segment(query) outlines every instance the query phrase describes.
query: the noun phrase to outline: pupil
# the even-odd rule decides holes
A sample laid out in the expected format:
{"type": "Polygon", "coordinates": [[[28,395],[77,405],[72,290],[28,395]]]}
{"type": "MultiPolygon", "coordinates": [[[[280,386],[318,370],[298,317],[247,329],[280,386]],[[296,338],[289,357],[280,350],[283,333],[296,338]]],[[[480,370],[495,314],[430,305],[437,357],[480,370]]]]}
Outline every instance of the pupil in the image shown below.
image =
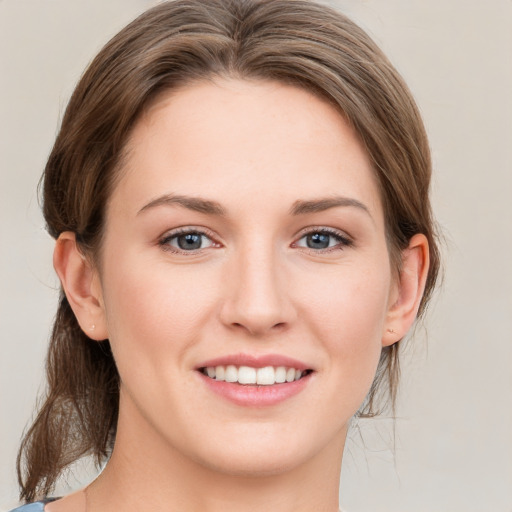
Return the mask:
{"type": "Polygon", "coordinates": [[[189,234],[182,235],[178,237],[178,245],[181,249],[188,250],[199,249],[201,246],[201,235],[192,233],[187,233],[189,234]]]}
{"type": "Polygon", "coordinates": [[[330,235],[322,233],[316,233],[307,236],[307,245],[309,248],[322,249],[329,247],[329,241],[330,235]]]}

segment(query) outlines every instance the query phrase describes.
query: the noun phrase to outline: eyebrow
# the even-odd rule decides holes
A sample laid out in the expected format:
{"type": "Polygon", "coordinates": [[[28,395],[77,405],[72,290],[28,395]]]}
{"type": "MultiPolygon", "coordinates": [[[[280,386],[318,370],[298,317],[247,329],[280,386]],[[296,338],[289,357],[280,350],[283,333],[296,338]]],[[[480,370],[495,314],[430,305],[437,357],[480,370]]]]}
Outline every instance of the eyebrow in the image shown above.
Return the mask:
{"type": "Polygon", "coordinates": [[[140,209],[137,215],[149,209],[164,205],[170,206],[174,205],[178,205],[191,210],[201,213],[220,216],[226,216],[226,210],[218,202],[197,197],[170,194],[166,194],[152,200],[140,209]]]}
{"type": "MultiPolygon", "coordinates": [[[[220,216],[226,216],[228,211],[218,202],[198,197],[170,194],[165,194],[152,200],[140,209],[137,215],[149,209],[161,206],[169,206],[178,205],[193,211],[205,214],[220,216]]],[[[372,218],[368,208],[361,202],[353,198],[338,196],[333,197],[322,198],[311,200],[298,200],[294,202],[290,210],[290,214],[295,216],[313,213],[322,212],[332,208],[341,207],[355,207],[367,213],[372,218]]]]}
{"type": "Polygon", "coordinates": [[[353,198],[338,196],[323,198],[312,200],[299,200],[294,203],[290,211],[291,215],[300,215],[312,213],[322,212],[329,209],[337,207],[355,207],[365,212],[373,219],[367,206],[361,202],[353,198]]]}

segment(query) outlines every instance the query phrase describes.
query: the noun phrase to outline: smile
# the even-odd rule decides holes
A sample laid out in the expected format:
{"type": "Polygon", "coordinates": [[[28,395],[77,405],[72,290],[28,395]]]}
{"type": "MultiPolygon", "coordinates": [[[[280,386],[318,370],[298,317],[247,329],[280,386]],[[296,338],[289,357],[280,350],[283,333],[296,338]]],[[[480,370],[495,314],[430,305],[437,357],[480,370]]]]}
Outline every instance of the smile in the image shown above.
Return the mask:
{"type": "Polygon", "coordinates": [[[310,369],[302,370],[293,367],[277,366],[278,367],[271,366],[259,367],[227,365],[218,365],[200,368],[201,373],[213,380],[246,385],[271,386],[277,384],[291,383],[300,379],[311,373],[310,369]]]}
{"type": "Polygon", "coordinates": [[[312,385],[316,368],[310,366],[302,361],[279,354],[253,355],[240,353],[223,356],[203,362],[194,369],[207,389],[219,396],[239,406],[258,408],[277,405],[301,393],[312,385]]]}

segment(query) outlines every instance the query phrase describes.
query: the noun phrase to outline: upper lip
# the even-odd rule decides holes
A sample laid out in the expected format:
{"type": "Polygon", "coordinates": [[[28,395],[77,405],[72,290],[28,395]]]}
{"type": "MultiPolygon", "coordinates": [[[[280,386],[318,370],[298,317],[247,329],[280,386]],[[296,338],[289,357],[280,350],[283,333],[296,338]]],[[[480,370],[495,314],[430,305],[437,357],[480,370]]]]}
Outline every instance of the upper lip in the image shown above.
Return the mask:
{"type": "Polygon", "coordinates": [[[196,369],[199,369],[209,367],[233,365],[236,366],[246,366],[256,368],[261,368],[269,366],[293,368],[304,371],[312,367],[296,359],[286,356],[277,354],[253,355],[240,353],[238,354],[228,355],[208,360],[196,366],[196,369]]]}

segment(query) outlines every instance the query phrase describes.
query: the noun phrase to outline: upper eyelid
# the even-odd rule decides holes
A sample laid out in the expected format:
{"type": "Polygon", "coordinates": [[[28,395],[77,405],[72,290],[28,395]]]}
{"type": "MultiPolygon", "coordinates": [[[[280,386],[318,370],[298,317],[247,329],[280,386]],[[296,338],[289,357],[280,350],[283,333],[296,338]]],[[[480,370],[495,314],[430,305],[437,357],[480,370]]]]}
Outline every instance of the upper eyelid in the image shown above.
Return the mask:
{"type": "MultiPolygon", "coordinates": [[[[185,225],[184,226],[173,228],[163,233],[160,237],[173,236],[183,233],[194,233],[196,232],[202,234],[208,235],[215,236],[212,230],[203,226],[189,225],[191,226],[185,225]]],[[[306,234],[313,232],[326,232],[338,234],[343,235],[350,238],[350,235],[345,231],[340,229],[327,226],[316,225],[312,226],[305,227],[298,231],[295,236],[303,236],[306,234]]]]}
{"type": "Polygon", "coordinates": [[[195,233],[203,235],[213,239],[217,238],[213,232],[207,228],[200,226],[183,226],[168,230],[159,236],[159,240],[171,238],[178,236],[182,234],[195,233]]]}
{"type": "Polygon", "coordinates": [[[352,241],[353,237],[345,231],[340,229],[335,228],[326,226],[310,226],[300,230],[295,236],[297,240],[311,233],[324,232],[332,235],[336,235],[342,238],[345,238],[352,241]]]}

